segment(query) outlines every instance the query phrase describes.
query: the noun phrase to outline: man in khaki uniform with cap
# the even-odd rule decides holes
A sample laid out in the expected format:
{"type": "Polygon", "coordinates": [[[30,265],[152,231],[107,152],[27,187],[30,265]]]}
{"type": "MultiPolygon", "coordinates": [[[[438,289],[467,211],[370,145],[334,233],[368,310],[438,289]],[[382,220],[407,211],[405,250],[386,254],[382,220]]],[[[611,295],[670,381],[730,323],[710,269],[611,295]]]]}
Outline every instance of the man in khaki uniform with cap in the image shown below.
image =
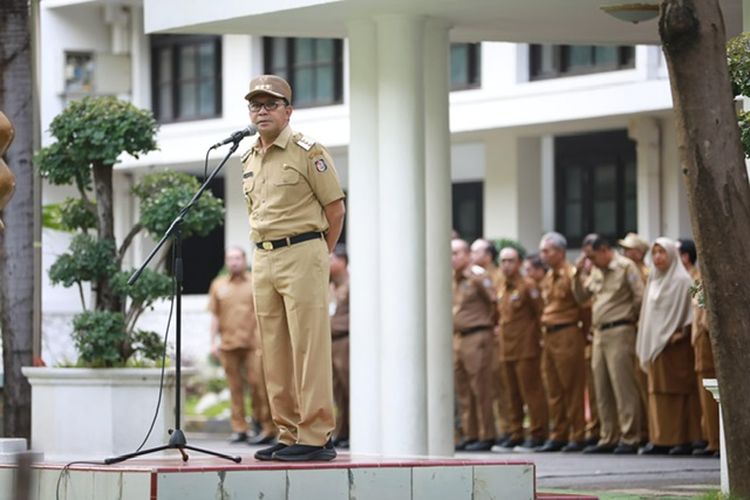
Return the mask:
{"type": "Polygon", "coordinates": [[[254,296],[264,358],[264,370],[272,417],[279,431],[278,444],[255,453],[256,459],[288,461],[331,460],[337,455],[329,440],[335,426],[332,386],[331,335],[328,304],[329,256],[341,233],[344,214],[344,196],[331,157],[325,148],[306,136],[293,132],[289,126],[292,92],[287,82],[276,75],[263,75],[251,81],[247,99],[252,123],[257,126],[259,138],[250,150],[243,155],[243,187],[250,219],[251,237],[257,248],[254,254],[254,296]]]}
{"type": "Polygon", "coordinates": [[[596,234],[590,234],[583,240],[582,247],[583,252],[577,263],[573,289],[579,301],[592,299],[592,328],[594,333],[592,359],[592,367],[601,427],[599,443],[584,448],[584,453],[636,454],[641,437],[640,431],[642,411],[639,392],[635,376],[635,348],[636,326],[643,294],[643,285],[640,274],[632,261],[614,251],[606,239],[596,234]],[[586,272],[586,259],[594,266],[586,272]]]}
{"type": "Polygon", "coordinates": [[[212,315],[210,331],[211,337],[211,351],[220,361],[224,370],[231,399],[231,426],[234,433],[231,443],[266,444],[272,442],[276,432],[270,413],[263,375],[262,356],[256,325],[256,320],[253,301],[253,287],[251,274],[248,270],[245,252],[241,248],[233,247],[225,252],[225,263],[228,273],[213,279],[209,291],[209,303],[208,308],[212,315]],[[254,421],[262,428],[257,436],[247,437],[248,425],[245,418],[244,378],[250,387],[254,421]]]}
{"type": "MultiPolygon", "coordinates": [[[[623,255],[633,261],[638,269],[645,287],[649,274],[649,267],[645,262],[645,258],[650,249],[649,242],[642,238],[637,233],[629,232],[624,239],[618,240],[618,244],[623,250],[623,255]]],[[[641,420],[641,439],[642,443],[648,442],[649,436],[648,421],[649,423],[648,410],[648,380],[647,375],[641,367],[640,363],[636,358],[635,367],[636,379],[638,383],[639,393],[641,400],[642,411],[641,420]]]]}

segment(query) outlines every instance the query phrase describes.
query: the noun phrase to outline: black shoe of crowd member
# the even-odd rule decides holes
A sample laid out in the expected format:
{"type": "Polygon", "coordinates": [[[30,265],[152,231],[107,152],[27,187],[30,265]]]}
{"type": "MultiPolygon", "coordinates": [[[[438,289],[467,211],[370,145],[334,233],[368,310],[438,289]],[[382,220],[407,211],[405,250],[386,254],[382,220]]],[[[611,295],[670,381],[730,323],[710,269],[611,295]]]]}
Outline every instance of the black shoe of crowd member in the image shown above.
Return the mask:
{"type": "Polygon", "coordinates": [[[536,439],[528,438],[513,448],[513,452],[533,452],[544,445],[545,441],[541,439],[536,439]]]}
{"type": "Polygon", "coordinates": [[[276,438],[273,434],[263,434],[261,433],[247,439],[247,444],[252,445],[261,445],[274,443],[276,438]]]}
{"type": "Polygon", "coordinates": [[[243,443],[243,444],[247,441],[248,437],[246,432],[236,432],[238,433],[234,433],[230,436],[229,443],[232,444],[236,444],[243,443]]]}
{"type": "Polygon", "coordinates": [[[691,455],[693,450],[691,443],[685,443],[680,445],[675,446],[669,449],[668,454],[674,456],[691,455]]]}
{"type": "Polygon", "coordinates": [[[694,449],[692,452],[692,456],[703,457],[717,457],[719,456],[719,452],[715,450],[711,450],[706,447],[698,449],[694,449]]]}
{"type": "Polygon", "coordinates": [[[613,453],[617,455],[636,454],[638,453],[638,448],[636,445],[632,445],[621,443],[614,448],[613,453]]]}
{"type": "Polygon", "coordinates": [[[349,448],[349,440],[348,436],[343,436],[341,437],[337,437],[333,439],[332,443],[336,448],[347,449],[349,448]]]}
{"type": "Polygon", "coordinates": [[[581,442],[570,441],[559,451],[566,453],[579,452],[583,451],[584,447],[583,443],[581,442]]]}
{"type": "Polygon", "coordinates": [[[565,447],[567,443],[562,441],[547,440],[543,445],[536,450],[536,452],[544,453],[549,452],[556,452],[560,451],[565,447]]]}
{"type": "Polygon", "coordinates": [[[516,446],[518,446],[523,443],[523,439],[513,439],[509,438],[497,443],[497,442],[491,447],[491,451],[498,453],[505,453],[512,452],[516,446]]]}
{"type": "Polygon", "coordinates": [[[584,441],[584,447],[587,447],[597,445],[599,441],[599,437],[595,436],[591,436],[593,437],[586,438],[584,441]]]}
{"type": "Polygon", "coordinates": [[[468,445],[475,443],[478,440],[474,439],[463,439],[456,443],[454,447],[455,451],[464,451],[468,445]]]}
{"type": "Polygon", "coordinates": [[[509,433],[505,433],[495,439],[495,445],[502,445],[508,441],[512,440],[512,436],[509,433]]]}
{"type": "Polygon", "coordinates": [[[494,444],[494,439],[490,440],[476,441],[473,443],[469,444],[465,447],[464,451],[469,452],[475,452],[490,451],[494,444]]]}
{"type": "Polygon", "coordinates": [[[649,442],[643,447],[639,449],[638,454],[641,455],[667,455],[672,447],[667,446],[655,445],[649,442]]]}
{"type": "Polygon", "coordinates": [[[583,450],[583,454],[608,454],[613,453],[615,449],[615,445],[604,445],[597,444],[593,445],[586,446],[583,450]]]}

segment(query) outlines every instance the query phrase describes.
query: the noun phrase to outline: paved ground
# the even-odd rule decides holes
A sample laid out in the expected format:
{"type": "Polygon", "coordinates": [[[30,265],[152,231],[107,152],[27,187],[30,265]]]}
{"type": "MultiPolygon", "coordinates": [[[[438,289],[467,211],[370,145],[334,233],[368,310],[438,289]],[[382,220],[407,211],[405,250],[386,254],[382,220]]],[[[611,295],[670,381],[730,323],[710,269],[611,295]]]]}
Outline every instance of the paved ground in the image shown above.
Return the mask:
{"type": "MultiPolygon", "coordinates": [[[[680,498],[699,498],[720,488],[720,468],[719,459],[713,458],[630,456],[566,454],[559,453],[549,454],[517,453],[498,454],[492,453],[458,453],[457,458],[501,459],[532,461],[537,465],[537,486],[539,490],[563,492],[567,491],[584,492],[596,495],[603,499],[680,498]]],[[[227,444],[222,435],[187,433],[188,442],[192,445],[228,453],[258,448],[227,444]]]]}

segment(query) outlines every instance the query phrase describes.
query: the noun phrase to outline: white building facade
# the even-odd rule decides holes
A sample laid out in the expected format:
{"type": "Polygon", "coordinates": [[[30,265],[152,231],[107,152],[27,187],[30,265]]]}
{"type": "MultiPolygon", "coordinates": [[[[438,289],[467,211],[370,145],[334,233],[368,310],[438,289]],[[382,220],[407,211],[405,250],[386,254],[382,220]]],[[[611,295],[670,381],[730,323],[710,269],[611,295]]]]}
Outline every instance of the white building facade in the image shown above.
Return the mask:
{"type": "MultiPolygon", "coordinates": [[[[453,227],[466,237],[513,238],[534,251],[542,234],[553,229],[566,234],[573,249],[589,231],[618,237],[635,230],[648,239],[690,236],[689,218],[678,158],[670,91],[664,59],[656,43],[655,22],[626,26],[599,13],[596,2],[579,0],[536,17],[523,2],[413,2],[409,10],[390,2],[289,0],[269,9],[254,2],[225,1],[208,13],[203,2],[158,1],[42,0],[41,21],[42,128],[72,99],[85,95],[117,95],[154,112],[161,123],[158,151],[137,160],[124,157],[115,174],[117,237],[121,239],[139,215],[129,190],[145,173],[170,168],[202,176],[206,149],[250,121],[243,97],[252,76],[266,72],[282,73],[292,82],[296,97],[292,126],[329,147],[348,195],[347,234],[352,276],[352,430],[352,447],[362,451],[445,454],[451,450],[452,398],[449,237],[453,227]]],[[[198,362],[208,354],[207,280],[220,268],[224,247],[238,245],[251,251],[239,156],[251,143],[247,138],[211,189],[225,200],[225,227],[202,242],[186,242],[186,279],[192,278],[184,304],[183,330],[185,355],[198,362]]],[[[45,275],[43,345],[47,363],[70,358],[69,321],[77,306],[77,292],[49,286],[45,275]]],[[[45,270],[67,246],[68,236],[45,229],[43,246],[45,270]]],[[[162,304],[141,320],[157,331],[165,324],[168,305],[162,304]]],[[[138,240],[128,262],[138,266],[154,242],[138,240]]],[[[73,192],[45,185],[44,204],[57,202],[73,192]]],[[[735,31],[741,15],[727,16],[729,29],[735,31]]],[[[738,2],[724,2],[729,13],[742,12],[738,2]]],[[[209,168],[222,156],[214,153],[209,168]]]]}

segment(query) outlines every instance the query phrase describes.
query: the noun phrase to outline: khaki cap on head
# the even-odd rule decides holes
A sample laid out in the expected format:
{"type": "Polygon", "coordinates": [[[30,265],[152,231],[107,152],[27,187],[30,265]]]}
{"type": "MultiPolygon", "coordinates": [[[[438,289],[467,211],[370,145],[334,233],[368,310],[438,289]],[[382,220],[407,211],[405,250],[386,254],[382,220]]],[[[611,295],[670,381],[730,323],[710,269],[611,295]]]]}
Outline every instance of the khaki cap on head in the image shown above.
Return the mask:
{"type": "Polygon", "coordinates": [[[261,94],[266,94],[285,99],[287,102],[291,103],[292,91],[290,86],[287,81],[280,77],[275,75],[261,75],[251,80],[249,86],[249,92],[244,98],[249,101],[255,96],[261,94]]]}
{"type": "Polygon", "coordinates": [[[639,249],[645,252],[649,251],[650,245],[647,241],[642,238],[637,234],[632,232],[628,233],[624,239],[618,240],[619,245],[624,248],[635,249],[639,249]]]}

